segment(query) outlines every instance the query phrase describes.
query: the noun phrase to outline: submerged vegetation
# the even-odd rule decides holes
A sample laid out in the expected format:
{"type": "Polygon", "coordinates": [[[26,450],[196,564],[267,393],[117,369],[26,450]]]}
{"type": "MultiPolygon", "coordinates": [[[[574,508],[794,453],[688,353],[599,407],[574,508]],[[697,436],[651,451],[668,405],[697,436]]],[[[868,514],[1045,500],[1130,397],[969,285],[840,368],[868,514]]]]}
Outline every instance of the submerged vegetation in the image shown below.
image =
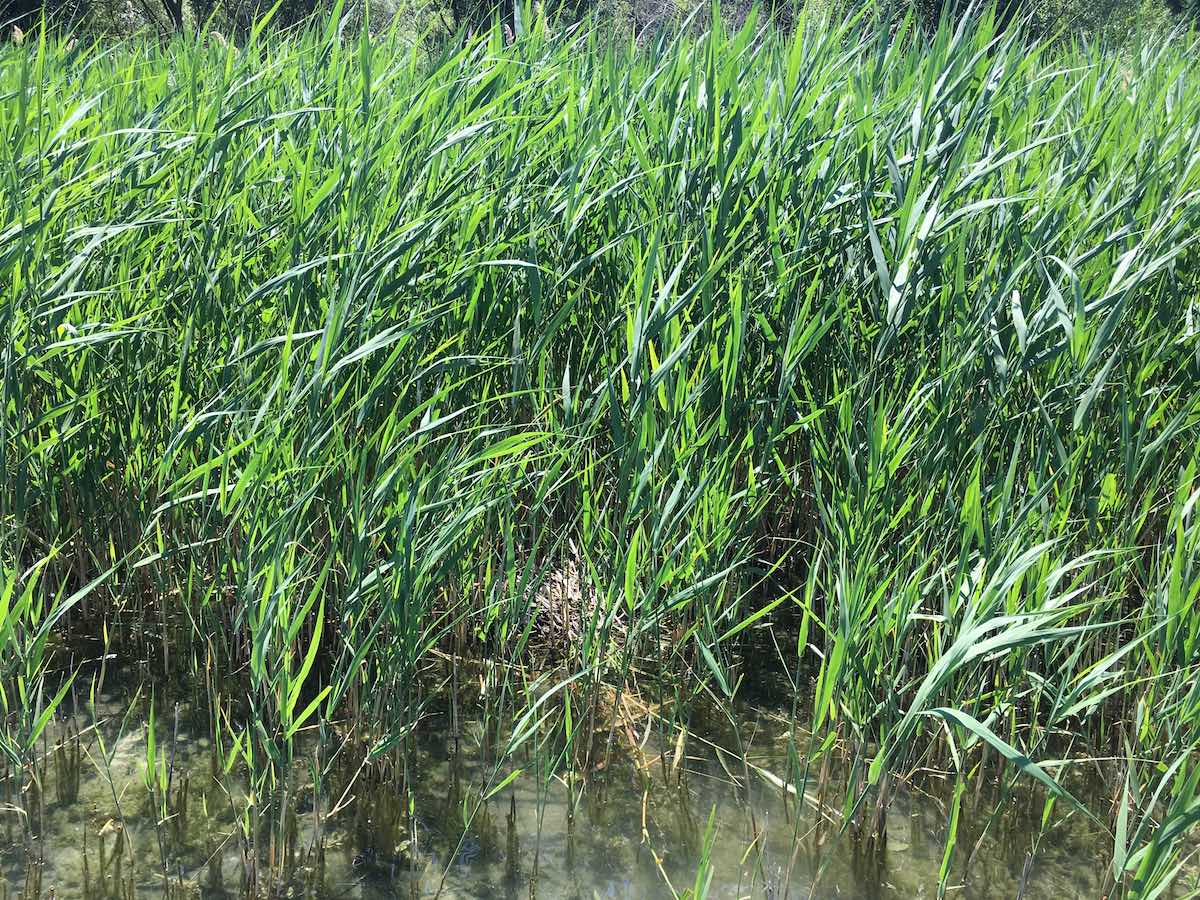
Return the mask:
{"type": "MultiPolygon", "coordinates": [[[[86,888],[97,896],[182,895],[200,874],[182,862],[190,821],[218,814],[240,854],[240,894],[320,894],[327,826],[386,796],[394,839],[355,856],[359,869],[404,869],[421,843],[421,743],[431,727],[473,758],[472,786],[448,792],[463,822],[518,815],[515,790],[565,791],[568,820],[619,756],[644,778],[677,783],[712,742],[731,782],[779,794],[796,851],[740,888],[770,896],[821,894],[833,844],[883,853],[892,806],[914,789],[941,798],[937,895],[958,885],[1017,794],[1032,804],[1020,891],[1036,873],[1042,836],[1081,820],[1099,837],[1088,850],[1105,894],[1154,898],[1194,880],[1200,747],[1200,71],[1183,36],[1126,51],[1032,43],[983,15],[935,30],[808,14],[790,35],[720,24],[630,44],[588,26],[557,31],[527,9],[510,43],[500,27],[443,51],[330,22],[290,32],[85,46],[46,33],[0,51],[0,318],[3,416],[0,420],[0,687],[5,815],[24,897],[42,896],[46,806],[74,802],[83,769],[108,779],[98,824],[83,823],[86,888]],[[755,763],[739,706],[772,709],[773,765],[755,763]],[[117,791],[114,759],[136,738],[140,790],[117,791]],[[966,803],[993,811],[968,842],[958,826],[966,803]],[[136,875],[130,821],[151,820],[136,875]],[[206,763],[184,771],[180,734],[206,763]],[[121,683],[120,712],[101,701],[121,683]]],[[[665,896],[710,894],[720,821],[698,822],[691,881],[655,862],[665,896]]],[[[508,826],[506,880],[536,883],[537,865],[517,872],[518,830],[508,826]]],[[[443,855],[461,857],[470,828],[443,855]]]]}

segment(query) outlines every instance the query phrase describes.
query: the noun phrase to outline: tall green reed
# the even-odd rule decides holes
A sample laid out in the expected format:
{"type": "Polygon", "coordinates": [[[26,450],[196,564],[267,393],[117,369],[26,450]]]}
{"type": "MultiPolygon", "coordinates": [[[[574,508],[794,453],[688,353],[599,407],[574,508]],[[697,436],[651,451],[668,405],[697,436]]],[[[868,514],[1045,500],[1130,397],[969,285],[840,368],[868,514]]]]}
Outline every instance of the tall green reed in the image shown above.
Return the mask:
{"type": "MultiPolygon", "coordinates": [[[[836,751],[850,765],[840,828],[859,829],[869,803],[885,811],[891,783],[948,761],[965,775],[999,763],[1082,806],[1055,777],[1080,754],[1121,756],[1131,804],[1089,812],[1112,824],[1114,881],[1165,879],[1195,813],[1186,796],[1197,747],[1196,407],[1200,98],[1182,40],[1148,44],[1133,55],[1031,44],[984,13],[925,35],[909,21],[884,28],[865,9],[843,22],[808,13],[789,36],[747,25],[661,35],[639,49],[592,27],[562,30],[530,12],[511,46],[498,30],[432,53],[399,33],[347,35],[338,21],[219,47],[190,36],[80,50],[46,33],[35,46],[0,49],[4,449],[5,584],[45,557],[23,610],[58,603],[55,625],[86,632],[98,623],[154,645],[158,665],[206,684],[220,769],[249,773],[245,850],[281,871],[293,848],[286,799],[302,789],[305,736],[371,767],[392,760],[403,791],[411,742],[432,697],[479,672],[497,766],[536,730],[562,729],[561,765],[585,767],[613,747],[623,696],[646,690],[671,712],[655,720],[669,746],[702,695],[732,700],[752,668],[743,648],[771,627],[801,698],[792,717],[816,736],[789,777],[801,784],[836,751]],[[457,660],[441,685],[441,654],[457,660]]],[[[4,653],[43,669],[35,641],[4,653]]],[[[11,712],[5,724],[16,747],[32,732],[11,712]]]]}

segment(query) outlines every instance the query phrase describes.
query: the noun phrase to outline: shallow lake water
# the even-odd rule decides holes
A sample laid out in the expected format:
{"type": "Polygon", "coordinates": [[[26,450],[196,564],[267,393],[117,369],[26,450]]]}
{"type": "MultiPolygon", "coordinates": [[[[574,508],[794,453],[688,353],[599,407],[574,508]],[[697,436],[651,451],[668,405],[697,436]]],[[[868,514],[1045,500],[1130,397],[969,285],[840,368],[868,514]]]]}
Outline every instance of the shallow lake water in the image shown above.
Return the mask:
{"type": "MultiPolygon", "coordinates": [[[[747,758],[721,748],[728,735],[697,731],[678,762],[651,737],[635,752],[620,740],[585,782],[537,777],[537,761],[518,756],[505,768],[482,764],[480,729],[466,718],[457,741],[451,737],[448,713],[432,711],[422,724],[411,763],[415,817],[405,819],[402,799],[386,779],[334,777],[319,793],[300,785],[289,803],[301,847],[323,846],[320,869],[308,857],[305,896],[336,898],[672,898],[691,888],[707,855],[710,898],[936,898],[948,818],[949,782],[940,789],[936,778],[897,792],[886,814],[886,843],[857,842],[832,827],[816,828],[821,817],[813,803],[804,804],[798,821],[794,795],[786,797],[775,774],[786,772],[787,721],[768,709],[738,706],[735,719],[747,758]],[[523,773],[495,791],[514,765],[523,773]]],[[[100,725],[81,720],[79,787],[62,790],[59,762],[48,762],[33,857],[41,858],[40,897],[164,897],[159,830],[147,796],[144,717],[125,715],[129,694],[116,688],[98,704],[100,725]]],[[[1010,797],[970,789],[964,806],[949,895],[958,898],[1099,898],[1111,838],[1081,816],[1059,813],[1039,840],[1042,801],[1016,790],[1010,797]]],[[[241,897],[245,867],[236,820],[247,799],[231,776],[214,779],[208,738],[196,736],[198,717],[183,714],[179,726],[159,721],[158,750],[172,755],[172,789],[188,791],[187,813],[168,852],[172,897],[241,897]]],[[[30,850],[22,838],[21,814],[14,803],[3,811],[1,863],[9,897],[21,897],[30,882],[30,850]]]]}

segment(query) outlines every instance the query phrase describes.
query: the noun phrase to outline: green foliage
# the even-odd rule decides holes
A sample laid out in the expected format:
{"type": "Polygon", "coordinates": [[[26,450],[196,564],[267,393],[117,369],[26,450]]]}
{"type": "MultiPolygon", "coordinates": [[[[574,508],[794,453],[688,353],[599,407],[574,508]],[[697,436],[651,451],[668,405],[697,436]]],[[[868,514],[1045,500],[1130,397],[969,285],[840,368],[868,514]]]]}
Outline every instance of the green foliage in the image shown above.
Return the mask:
{"type": "Polygon", "coordinates": [[[739,644],[765,627],[800,629],[792,669],[816,733],[839,737],[877,785],[947,747],[964,778],[985,748],[1070,803],[1051,756],[1065,733],[1098,756],[1128,750],[1128,785],[1143,801],[1125,824],[1113,877],[1149,894],[1170,875],[1194,819],[1200,658],[1199,392],[1200,85],[1191,44],[1150,40],[1124,52],[1041,43],[986,16],[926,33],[912,17],[883,29],[866,11],[845,20],[804,13],[790,35],[747,27],[660,37],[648,48],[590,27],[556,32],[538,10],[521,8],[510,45],[498,26],[431,57],[402,35],[330,23],[274,35],[260,21],[239,45],[184,36],[101,48],[71,47],[56,37],[0,50],[0,346],[5,596],[22,623],[0,634],[10,730],[18,756],[57,686],[24,713],[50,620],[89,622],[76,598],[101,603],[110,626],[131,631],[184,622],[188,651],[173,662],[220,686],[225,768],[244,762],[259,798],[292,778],[298,734],[349,721],[367,759],[386,754],[420,726],[429,669],[442,652],[488,660],[488,701],[523,741],[558,716],[553,698],[578,690],[592,711],[600,689],[651,670],[691,693],[735,694],[746,666],[739,644]],[[530,682],[510,673],[541,666],[564,674],[530,682]]]}
{"type": "MultiPolygon", "coordinates": [[[[993,7],[999,21],[1007,26],[1023,23],[1029,35],[1040,37],[1103,39],[1111,43],[1129,44],[1137,42],[1140,36],[1169,31],[1189,15],[1188,6],[1190,0],[1071,0],[995,0],[993,7]]],[[[911,0],[919,18],[932,27],[944,15],[955,21],[984,11],[989,4],[977,2],[947,2],[943,0],[911,0]]]]}

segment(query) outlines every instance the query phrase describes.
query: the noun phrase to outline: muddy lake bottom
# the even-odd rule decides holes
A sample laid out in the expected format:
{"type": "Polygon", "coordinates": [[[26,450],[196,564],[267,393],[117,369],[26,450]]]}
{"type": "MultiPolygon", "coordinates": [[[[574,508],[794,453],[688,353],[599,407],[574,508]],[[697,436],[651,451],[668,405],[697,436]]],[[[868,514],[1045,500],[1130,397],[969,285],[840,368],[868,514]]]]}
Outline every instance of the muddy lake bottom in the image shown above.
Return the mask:
{"type": "MultiPolygon", "coordinates": [[[[650,730],[636,745],[618,740],[585,778],[541,774],[544,763],[522,752],[498,765],[486,747],[483,722],[462,707],[456,735],[449,711],[432,707],[418,729],[410,764],[413,816],[408,817],[396,780],[365,775],[360,756],[326,766],[317,790],[309,766],[321,753],[312,747],[285,807],[296,834],[292,888],[279,896],[330,898],[673,898],[692,888],[706,863],[709,898],[937,898],[954,780],[933,778],[898,788],[886,813],[886,841],[856,841],[832,824],[843,797],[832,787],[826,801],[798,804],[779,781],[788,771],[788,721],[775,710],[743,703],[731,711],[745,755],[728,750],[727,734],[693,731],[681,759],[650,730]]],[[[138,693],[119,687],[97,700],[93,719],[81,714],[55,726],[59,737],[48,741],[41,807],[32,844],[25,838],[23,811],[11,780],[0,792],[0,859],[8,898],[244,897],[248,865],[271,866],[263,847],[247,862],[240,823],[249,798],[236,773],[215,772],[202,711],[183,710],[176,725],[159,713],[159,754],[169,754],[172,791],[187,794],[186,812],[164,826],[149,797],[145,717],[127,714],[138,693]],[[76,774],[70,777],[53,743],[75,731],[76,774]],[[161,859],[168,859],[166,888],[161,859]]],[[[1083,817],[1056,810],[1047,829],[1040,829],[1043,803],[1020,784],[1002,797],[994,784],[965,794],[948,896],[960,898],[1097,898],[1108,861],[1112,838],[1083,817]]]]}

